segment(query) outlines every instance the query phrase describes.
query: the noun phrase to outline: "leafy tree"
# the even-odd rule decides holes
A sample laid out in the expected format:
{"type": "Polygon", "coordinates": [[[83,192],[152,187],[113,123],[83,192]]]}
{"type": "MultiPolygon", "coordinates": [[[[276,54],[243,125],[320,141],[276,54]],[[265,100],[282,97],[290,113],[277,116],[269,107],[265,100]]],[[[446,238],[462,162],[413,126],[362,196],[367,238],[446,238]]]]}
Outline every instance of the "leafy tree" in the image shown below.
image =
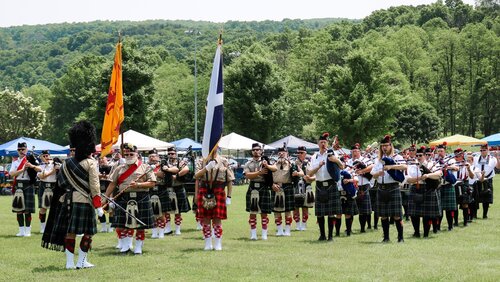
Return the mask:
{"type": "Polygon", "coordinates": [[[0,142],[3,143],[22,136],[36,138],[41,136],[43,127],[45,123],[45,113],[40,106],[35,105],[32,98],[20,92],[16,92],[6,89],[0,92],[0,113],[0,142]]]}
{"type": "Polygon", "coordinates": [[[406,141],[412,144],[421,143],[426,143],[438,137],[440,130],[440,120],[434,107],[428,103],[416,100],[405,103],[396,114],[396,120],[394,125],[396,129],[394,133],[397,137],[399,141],[406,141]]]}

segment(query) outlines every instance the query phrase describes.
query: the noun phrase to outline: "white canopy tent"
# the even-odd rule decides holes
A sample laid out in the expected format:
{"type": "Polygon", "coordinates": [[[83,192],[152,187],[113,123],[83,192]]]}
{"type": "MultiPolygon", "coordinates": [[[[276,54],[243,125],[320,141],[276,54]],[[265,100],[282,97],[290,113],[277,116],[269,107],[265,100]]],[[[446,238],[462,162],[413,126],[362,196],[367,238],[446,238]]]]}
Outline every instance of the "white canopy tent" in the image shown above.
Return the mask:
{"type": "MultiPolygon", "coordinates": [[[[129,130],[123,133],[123,138],[125,143],[130,143],[136,146],[139,151],[145,151],[150,150],[154,148],[159,151],[165,151],[171,147],[175,147],[175,145],[146,135],[133,130],[129,130]]],[[[119,149],[122,142],[122,136],[121,134],[118,140],[112,147],[114,149],[119,149]]],[[[100,143],[96,149],[100,152],[100,143]]]]}
{"type": "MultiPolygon", "coordinates": [[[[221,149],[232,150],[250,150],[252,149],[252,145],[253,143],[257,143],[264,144],[261,142],[259,142],[233,132],[229,134],[224,136],[223,136],[219,142],[219,146],[221,149]]],[[[271,150],[275,149],[275,148],[271,146],[265,145],[263,149],[266,150],[271,150]]]]}

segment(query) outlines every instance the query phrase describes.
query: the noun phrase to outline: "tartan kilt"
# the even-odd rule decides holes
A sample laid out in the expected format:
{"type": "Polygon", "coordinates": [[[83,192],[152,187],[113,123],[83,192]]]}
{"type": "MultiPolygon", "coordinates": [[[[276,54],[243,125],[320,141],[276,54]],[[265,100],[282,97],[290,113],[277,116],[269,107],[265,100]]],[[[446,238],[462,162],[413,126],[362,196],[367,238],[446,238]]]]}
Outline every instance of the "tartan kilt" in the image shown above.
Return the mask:
{"type": "MultiPolygon", "coordinates": [[[[132,193],[136,193],[136,197],[133,198],[129,196],[132,192],[124,192],[122,196],[115,200],[117,204],[126,209],[127,207],[127,203],[129,200],[133,200],[137,201],[138,211],[137,218],[144,222],[146,226],[142,225],[135,229],[150,229],[154,227],[154,216],[151,203],[150,198],[149,192],[134,192],[132,193]]],[[[126,228],[126,213],[119,208],[115,208],[113,220],[112,227],[126,228]]]]}
{"type": "Polygon", "coordinates": [[[463,183],[463,182],[455,185],[455,189],[457,204],[461,205],[468,204],[472,203],[473,199],[472,198],[472,193],[470,192],[470,188],[468,184],[469,183],[463,183]]]}
{"type": "Polygon", "coordinates": [[[402,210],[402,204],[401,193],[399,187],[399,183],[392,183],[390,184],[386,184],[385,186],[379,185],[379,191],[377,191],[377,195],[380,193],[380,189],[385,190],[390,190],[391,199],[387,202],[382,202],[379,196],[377,196],[377,212],[379,217],[403,217],[402,210]]]}
{"type": "MultiPolygon", "coordinates": [[[[293,185],[290,183],[287,184],[285,183],[281,185],[285,195],[285,212],[293,211],[295,208],[295,197],[293,185]]],[[[274,201],[276,193],[275,191],[271,189],[271,198],[274,203],[274,201]]]]}
{"type": "Polygon", "coordinates": [[[96,222],[97,224],[96,218],[96,214],[94,208],[91,204],[85,203],[72,203],[71,214],[69,220],[67,229],[67,233],[80,234],[84,234],[93,235],[97,233],[96,222]]]}
{"type": "Polygon", "coordinates": [[[427,189],[424,193],[424,197],[422,205],[422,217],[429,217],[433,218],[441,216],[442,212],[441,203],[439,199],[438,198],[438,191],[434,189],[427,189]]]}
{"type": "Polygon", "coordinates": [[[208,192],[206,182],[202,181],[200,184],[198,191],[197,202],[198,209],[197,210],[197,217],[201,218],[218,219],[224,220],[227,219],[226,195],[224,189],[226,183],[222,182],[214,182],[212,190],[216,200],[216,206],[212,209],[208,210],[203,207],[203,198],[208,192]]]}
{"type": "Polygon", "coordinates": [[[444,210],[456,210],[457,208],[457,204],[455,192],[455,187],[451,184],[441,185],[441,208],[444,210]]]}
{"type": "Polygon", "coordinates": [[[359,210],[359,214],[366,215],[370,215],[372,211],[372,207],[370,191],[370,184],[365,184],[367,185],[359,186],[358,195],[357,199],[356,197],[356,202],[358,210],[359,210]]]}
{"type": "Polygon", "coordinates": [[[415,194],[423,194],[425,190],[425,184],[420,184],[420,188],[418,189],[417,190],[416,185],[411,185],[410,187],[408,199],[408,215],[411,216],[421,217],[423,212],[423,202],[421,203],[415,203],[413,199],[415,194]]]}
{"type": "MultiPolygon", "coordinates": [[[[258,202],[261,212],[261,214],[268,214],[272,213],[273,207],[273,201],[272,201],[270,188],[268,187],[263,183],[258,183],[262,186],[256,190],[260,191],[259,192],[259,204],[258,202]]],[[[251,212],[250,205],[251,207],[251,190],[252,192],[254,186],[253,182],[250,182],[250,184],[246,194],[246,210],[247,212],[251,212]]]]}
{"type": "MultiPolygon", "coordinates": [[[[185,188],[181,185],[182,186],[176,186],[172,187],[174,192],[176,193],[177,203],[179,213],[186,213],[192,210],[189,202],[185,188]]],[[[168,207],[168,211],[172,211],[173,206],[169,205],[168,207]]]]}
{"type": "MultiPolygon", "coordinates": [[[[35,189],[33,185],[23,181],[23,188],[18,188],[23,190],[25,208],[24,213],[35,213],[35,189]]],[[[18,212],[13,212],[16,213],[18,212]]]]}
{"type": "Polygon", "coordinates": [[[38,200],[38,205],[39,209],[42,208],[42,198],[45,188],[51,188],[53,191],[55,187],[55,183],[48,182],[44,182],[40,181],[39,183],[37,196],[38,200]]]}
{"type": "Polygon", "coordinates": [[[356,200],[351,198],[347,193],[345,190],[343,191],[339,191],[340,193],[341,204],[342,214],[348,215],[352,215],[353,216],[359,214],[359,210],[358,209],[356,200]]]}
{"type": "Polygon", "coordinates": [[[369,194],[370,198],[371,208],[373,212],[377,212],[377,208],[376,210],[377,204],[377,189],[378,185],[375,185],[369,189],[369,194]]]}
{"type": "Polygon", "coordinates": [[[404,206],[408,205],[409,201],[409,184],[406,184],[401,187],[401,191],[400,189],[402,200],[402,205],[404,206]]]}
{"type": "Polygon", "coordinates": [[[159,197],[161,205],[161,211],[164,213],[170,210],[171,210],[171,203],[169,199],[167,188],[164,186],[155,186],[155,187],[149,190],[151,196],[156,195],[159,197]]]}
{"type": "Polygon", "coordinates": [[[476,181],[474,185],[475,185],[476,197],[477,201],[475,202],[480,203],[488,203],[493,204],[493,183],[492,178],[490,178],[481,183],[480,181],[476,181]],[[491,193],[487,195],[482,195],[481,192],[482,191],[487,189],[491,189],[491,193]]]}
{"type": "Polygon", "coordinates": [[[342,207],[340,197],[340,193],[338,190],[337,183],[332,180],[328,180],[328,186],[322,186],[323,182],[317,181],[316,182],[315,205],[315,216],[329,216],[338,215],[342,214],[342,207]],[[322,187],[327,187],[328,195],[327,194],[328,200],[326,203],[320,203],[318,196],[318,189],[321,190],[326,189],[322,187]]]}

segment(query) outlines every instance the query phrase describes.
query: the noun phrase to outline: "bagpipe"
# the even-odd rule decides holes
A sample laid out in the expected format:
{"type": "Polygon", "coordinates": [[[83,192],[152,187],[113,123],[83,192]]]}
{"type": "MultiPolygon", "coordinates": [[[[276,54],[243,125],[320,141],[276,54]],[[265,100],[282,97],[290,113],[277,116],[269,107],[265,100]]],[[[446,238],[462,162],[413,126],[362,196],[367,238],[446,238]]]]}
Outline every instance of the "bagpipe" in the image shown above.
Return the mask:
{"type": "Polygon", "coordinates": [[[338,138],[336,135],[333,142],[332,143],[332,148],[328,149],[327,152],[327,160],[326,162],[327,170],[329,174],[336,183],[340,180],[340,168],[336,162],[329,161],[329,157],[334,155],[334,150],[339,147],[338,142],[338,138]]]}
{"type": "MultiPolygon", "coordinates": [[[[440,187],[441,182],[439,179],[435,179],[427,178],[423,181],[425,181],[427,189],[430,190],[434,190],[440,187]]],[[[428,167],[423,164],[418,163],[419,167],[419,168],[422,173],[422,175],[427,174],[431,174],[432,172],[428,167]]]]}
{"type": "MultiPolygon", "coordinates": [[[[362,170],[367,168],[366,164],[365,163],[358,160],[357,160],[353,162],[353,166],[352,167],[356,170],[362,170]]],[[[367,172],[365,173],[359,175],[366,178],[370,181],[373,177],[373,175],[369,172],[367,172]]]]}
{"type": "MultiPolygon", "coordinates": [[[[267,173],[263,176],[265,185],[269,187],[272,187],[273,183],[273,175],[271,170],[266,168],[262,163],[261,165],[261,169],[267,169],[267,173]]],[[[263,155],[261,158],[262,161],[266,161],[268,165],[271,165],[271,155],[270,157],[263,155]]]]}
{"type": "Polygon", "coordinates": [[[343,180],[348,179],[353,179],[353,177],[349,172],[345,170],[341,170],[340,173],[340,174],[342,178],[341,185],[344,191],[346,191],[350,198],[354,197],[356,194],[357,188],[356,190],[355,184],[351,182],[346,183],[345,184],[343,180]]]}
{"type": "Polygon", "coordinates": [[[176,179],[178,181],[183,183],[194,182],[195,182],[194,178],[195,172],[195,159],[192,148],[192,144],[187,148],[186,153],[184,158],[179,164],[179,170],[181,170],[186,166],[188,166],[189,170],[189,172],[184,175],[180,176],[178,175],[176,179]]]}
{"type": "MultiPolygon", "coordinates": [[[[26,157],[28,162],[34,166],[39,166],[40,164],[38,160],[39,159],[39,155],[36,153],[35,152],[35,146],[33,146],[31,151],[27,153],[26,157]]],[[[27,168],[27,172],[30,179],[29,183],[31,184],[35,184],[36,183],[37,175],[37,171],[33,168],[29,167],[31,168],[27,168]]]]}
{"type": "Polygon", "coordinates": [[[168,168],[172,167],[171,166],[169,162],[167,157],[161,157],[160,164],[160,169],[163,173],[164,175],[163,182],[166,187],[172,187],[173,181],[173,174],[170,172],[164,169],[165,165],[168,168]]]}
{"type": "MultiPolygon", "coordinates": [[[[387,169],[388,174],[395,180],[401,183],[402,182],[406,179],[405,178],[404,173],[400,170],[393,169],[389,169],[388,171],[387,169]]],[[[396,165],[396,163],[393,158],[389,157],[383,157],[382,160],[383,165],[396,165]]]]}
{"type": "Polygon", "coordinates": [[[443,164],[443,177],[445,181],[451,184],[455,184],[457,182],[457,178],[456,177],[452,172],[451,170],[445,168],[448,166],[448,161],[466,152],[466,150],[464,150],[457,153],[439,160],[439,162],[442,166],[443,164]]]}

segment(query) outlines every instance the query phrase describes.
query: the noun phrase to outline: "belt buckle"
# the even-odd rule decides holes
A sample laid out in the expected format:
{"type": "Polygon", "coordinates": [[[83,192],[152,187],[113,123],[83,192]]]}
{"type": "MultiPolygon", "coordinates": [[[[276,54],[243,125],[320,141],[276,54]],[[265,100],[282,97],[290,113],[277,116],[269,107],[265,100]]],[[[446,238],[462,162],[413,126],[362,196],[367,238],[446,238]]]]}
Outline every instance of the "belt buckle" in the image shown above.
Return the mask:
{"type": "Polygon", "coordinates": [[[327,187],[325,186],[329,186],[328,181],[323,181],[322,184],[322,186],[327,187]]]}
{"type": "Polygon", "coordinates": [[[130,198],[136,198],[137,197],[137,193],[135,192],[130,192],[129,194],[130,198]]]}
{"type": "Polygon", "coordinates": [[[22,182],[18,182],[17,184],[18,188],[23,188],[23,183],[22,182]]]}
{"type": "Polygon", "coordinates": [[[260,183],[254,183],[254,188],[260,188],[260,183]]]}

